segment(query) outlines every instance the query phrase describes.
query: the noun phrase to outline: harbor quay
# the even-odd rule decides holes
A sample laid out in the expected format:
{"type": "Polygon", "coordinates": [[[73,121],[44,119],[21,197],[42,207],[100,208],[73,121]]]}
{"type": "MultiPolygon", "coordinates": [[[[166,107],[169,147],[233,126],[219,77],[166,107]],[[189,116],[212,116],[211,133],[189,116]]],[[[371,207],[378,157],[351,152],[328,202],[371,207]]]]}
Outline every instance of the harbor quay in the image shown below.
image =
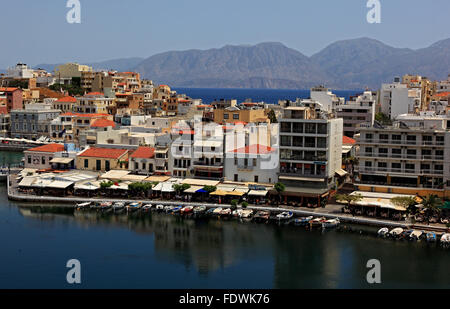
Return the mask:
{"type": "MultiPolygon", "coordinates": [[[[43,196],[19,193],[11,184],[10,176],[8,176],[8,180],[6,184],[9,199],[16,202],[25,203],[24,206],[28,208],[51,207],[58,207],[77,209],[78,205],[83,204],[121,203],[125,204],[136,203],[143,205],[150,205],[154,206],[158,205],[176,207],[204,207],[207,209],[232,209],[233,205],[225,203],[190,202],[158,199],[148,199],[101,197],[102,198],[75,196],[67,197],[43,196]]],[[[245,208],[256,212],[260,211],[267,212],[274,214],[291,213],[296,217],[311,217],[327,219],[337,219],[343,223],[379,227],[410,229],[417,229],[425,231],[433,231],[437,233],[445,233],[450,231],[450,229],[446,227],[433,224],[426,225],[378,219],[360,217],[342,213],[341,209],[344,205],[329,205],[325,208],[307,209],[299,209],[285,205],[281,205],[277,207],[269,206],[261,206],[248,204],[245,208]]],[[[243,206],[237,206],[237,209],[243,209],[243,206]]]]}

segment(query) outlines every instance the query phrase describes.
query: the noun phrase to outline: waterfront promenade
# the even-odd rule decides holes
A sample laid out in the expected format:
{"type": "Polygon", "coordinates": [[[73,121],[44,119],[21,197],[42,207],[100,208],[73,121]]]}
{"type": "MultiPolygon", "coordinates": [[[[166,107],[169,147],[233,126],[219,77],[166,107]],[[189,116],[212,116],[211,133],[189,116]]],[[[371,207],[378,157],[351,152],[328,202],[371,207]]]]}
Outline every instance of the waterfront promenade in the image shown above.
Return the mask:
{"type": "MultiPolygon", "coordinates": [[[[286,206],[275,207],[250,205],[246,208],[258,211],[261,210],[279,213],[286,211],[290,211],[299,216],[305,216],[324,217],[328,219],[338,218],[341,222],[345,223],[365,225],[380,227],[400,227],[406,229],[418,229],[427,231],[446,232],[450,229],[436,225],[420,225],[394,221],[360,217],[353,216],[349,214],[344,214],[339,210],[343,207],[340,205],[329,205],[325,208],[307,209],[297,208],[286,206]]],[[[23,194],[19,192],[10,186],[10,182],[8,177],[7,186],[8,198],[14,201],[31,203],[26,207],[42,207],[45,202],[45,207],[62,207],[75,208],[77,203],[88,202],[98,203],[105,202],[120,202],[127,203],[136,201],[136,199],[97,198],[73,197],[64,197],[42,196],[23,194]]],[[[169,206],[204,206],[208,208],[215,208],[219,207],[226,208],[230,208],[231,204],[224,204],[202,203],[198,202],[194,203],[181,201],[157,200],[153,200],[139,199],[139,202],[146,204],[169,206]]]]}

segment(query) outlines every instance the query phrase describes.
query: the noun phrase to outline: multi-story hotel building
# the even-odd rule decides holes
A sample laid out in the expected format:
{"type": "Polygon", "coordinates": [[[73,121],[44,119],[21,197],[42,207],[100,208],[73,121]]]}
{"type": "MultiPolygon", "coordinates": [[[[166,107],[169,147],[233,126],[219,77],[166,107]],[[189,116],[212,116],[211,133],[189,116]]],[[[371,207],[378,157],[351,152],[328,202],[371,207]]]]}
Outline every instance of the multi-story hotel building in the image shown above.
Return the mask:
{"type": "Polygon", "coordinates": [[[344,121],[343,125],[344,135],[353,138],[354,135],[359,132],[359,124],[364,123],[369,123],[373,124],[375,119],[375,108],[377,101],[377,95],[370,91],[365,91],[364,93],[353,100],[348,100],[345,104],[336,106],[336,114],[338,118],[342,118],[344,121]]]}
{"type": "Polygon", "coordinates": [[[423,196],[431,194],[436,194],[441,197],[450,197],[450,118],[444,115],[440,116],[423,115],[399,115],[399,121],[395,122],[393,126],[385,127],[378,125],[361,125],[361,132],[357,140],[359,147],[359,177],[357,184],[358,190],[377,192],[403,194],[418,194],[423,196]]]}
{"type": "Polygon", "coordinates": [[[279,181],[285,184],[287,188],[284,194],[301,201],[303,205],[311,204],[320,205],[329,193],[330,189],[335,188],[337,177],[345,176],[346,172],[342,170],[342,161],[343,119],[330,118],[323,112],[307,107],[293,106],[284,108],[283,118],[279,119],[280,127],[280,164],[279,181]]]}

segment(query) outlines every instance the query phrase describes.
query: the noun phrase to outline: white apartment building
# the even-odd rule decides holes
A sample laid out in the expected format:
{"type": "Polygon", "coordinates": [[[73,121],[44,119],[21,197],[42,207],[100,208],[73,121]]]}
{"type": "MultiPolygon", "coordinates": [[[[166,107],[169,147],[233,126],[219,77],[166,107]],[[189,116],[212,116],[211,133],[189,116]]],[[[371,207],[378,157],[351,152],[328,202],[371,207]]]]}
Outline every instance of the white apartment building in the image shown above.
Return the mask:
{"type": "Polygon", "coordinates": [[[102,93],[90,93],[82,97],[77,97],[77,102],[73,104],[73,112],[77,113],[96,114],[108,114],[110,109],[114,103],[114,99],[105,97],[102,93]]]}
{"type": "Polygon", "coordinates": [[[381,111],[392,119],[394,119],[399,115],[409,113],[414,113],[421,105],[421,98],[422,92],[420,88],[408,88],[408,85],[400,83],[400,78],[395,78],[394,83],[388,84],[382,84],[380,95],[381,111]]]}
{"type": "Polygon", "coordinates": [[[280,127],[280,162],[279,181],[285,183],[292,195],[302,200],[302,203],[321,203],[321,199],[327,196],[330,189],[336,185],[337,176],[345,176],[346,173],[342,170],[342,158],[343,120],[338,118],[328,119],[326,115],[317,114],[312,108],[295,106],[285,108],[283,118],[279,119],[280,127]]]}
{"type": "Polygon", "coordinates": [[[359,175],[358,186],[359,190],[377,192],[403,194],[418,194],[424,196],[435,193],[441,197],[449,197],[450,179],[450,118],[446,116],[435,116],[429,113],[423,113],[419,115],[400,115],[394,125],[389,127],[373,126],[361,126],[361,133],[357,140],[359,147],[359,175]]]}
{"type": "Polygon", "coordinates": [[[437,93],[450,92],[450,73],[447,80],[441,81],[437,83],[436,91],[437,93]]]}
{"type": "Polygon", "coordinates": [[[28,67],[26,64],[22,63],[18,63],[15,67],[9,68],[7,70],[7,77],[16,78],[33,78],[34,74],[34,70],[28,67]]]}
{"type": "Polygon", "coordinates": [[[320,86],[318,87],[311,88],[310,93],[310,98],[320,103],[324,111],[330,112],[334,110],[335,106],[344,104],[346,99],[338,97],[334,94],[331,91],[331,90],[322,86],[320,86]]]}
{"type": "Polygon", "coordinates": [[[336,116],[343,119],[343,135],[353,138],[353,136],[359,132],[359,125],[362,123],[368,123],[373,124],[375,119],[375,109],[377,101],[377,95],[371,91],[366,91],[361,95],[354,100],[347,101],[345,104],[336,106],[336,116]]]}

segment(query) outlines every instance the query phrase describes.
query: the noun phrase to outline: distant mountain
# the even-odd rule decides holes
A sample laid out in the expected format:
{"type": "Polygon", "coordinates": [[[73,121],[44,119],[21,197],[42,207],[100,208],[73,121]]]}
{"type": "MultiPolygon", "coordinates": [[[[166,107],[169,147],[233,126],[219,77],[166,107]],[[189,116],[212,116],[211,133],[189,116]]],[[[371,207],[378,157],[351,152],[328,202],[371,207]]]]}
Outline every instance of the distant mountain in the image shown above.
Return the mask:
{"type": "Polygon", "coordinates": [[[362,38],[353,40],[341,41],[332,44],[310,58],[312,61],[324,70],[327,75],[331,77],[334,81],[333,85],[328,85],[338,88],[362,88],[367,87],[377,89],[383,83],[392,81],[394,76],[401,76],[405,74],[418,74],[433,79],[444,79],[450,72],[450,39],[438,42],[427,48],[416,50],[401,48],[395,48],[387,45],[379,41],[367,38],[362,38]]]}
{"type": "MultiPolygon", "coordinates": [[[[116,59],[99,62],[87,63],[82,63],[87,65],[92,66],[94,70],[110,70],[125,71],[129,71],[133,70],[136,66],[144,60],[143,58],[134,57],[132,58],[126,58],[116,59]]],[[[61,64],[39,64],[34,66],[34,68],[39,68],[44,69],[49,72],[53,72],[55,67],[61,64]]]]}
{"type": "Polygon", "coordinates": [[[312,63],[308,57],[293,49],[288,48],[280,43],[262,43],[254,46],[227,46],[217,49],[177,51],[166,52],[149,57],[137,66],[136,70],[146,78],[152,79],[155,83],[165,83],[179,87],[226,87],[249,88],[307,88],[322,82],[328,82],[327,77],[319,67],[312,63]]]}
{"type": "MultiPolygon", "coordinates": [[[[320,84],[336,89],[362,89],[366,87],[378,89],[382,83],[391,82],[395,76],[401,76],[405,74],[418,74],[436,80],[446,79],[450,71],[450,39],[443,40],[421,49],[396,48],[370,38],[361,38],[357,39],[340,41],[331,44],[311,57],[307,57],[298,51],[287,47],[280,43],[263,43],[251,46],[247,45],[232,46],[228,45],[218,49],[175,51],[166,52],[154,55],[146,59],[138,58],[118,59],[87,64],[97,69],[114,69],[120,71],[139,71],[144,78],[151,79],[158,84],[168,84],[174,87],[237,88],[280,88],[303,89],[320,84]]],[[[52,72],[56,65],[42,64],[37,66],[52,72]]]]}

